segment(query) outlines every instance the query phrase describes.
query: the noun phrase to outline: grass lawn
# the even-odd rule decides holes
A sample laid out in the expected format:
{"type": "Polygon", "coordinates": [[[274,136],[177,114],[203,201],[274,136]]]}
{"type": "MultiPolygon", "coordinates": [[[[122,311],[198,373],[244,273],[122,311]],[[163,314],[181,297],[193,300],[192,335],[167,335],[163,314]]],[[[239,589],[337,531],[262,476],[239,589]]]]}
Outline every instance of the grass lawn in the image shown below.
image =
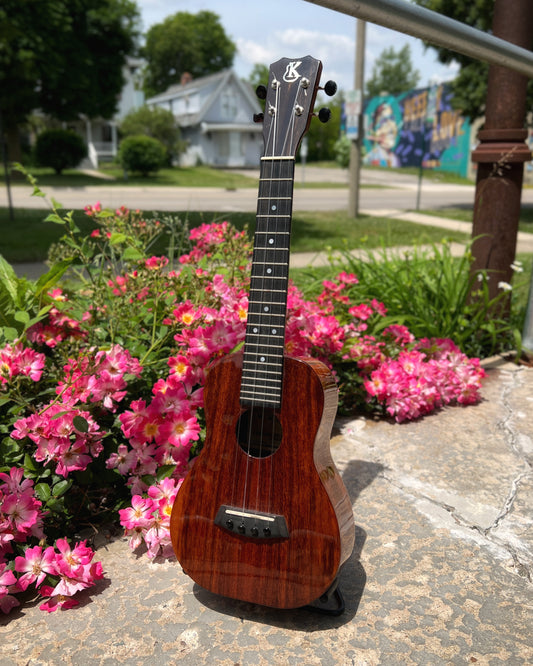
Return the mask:
{"type": "MultiPolygon", "coordinates": [[[[420,213],[439,216],[460,221],[472,222],[473,216],[473,206],[463,206],[459,207],[446,207],[430,210],[421,210],[420,213]]],[[[519,226],[519,230],[524,232],[533,233],[533,207],[531,206],[522,205],[521,210],[519,226]]]]}
{"type": "MultiPolygon", "coordinates": [[[[131,175],[126,179],[123,171],[117,164],[102,164],[101,173],[108,178],[103,178],[73,169],[67,169],[60,175],[56,175],[51,168],[43,168],[29,167],[28,171],[36,178],[40,187],[81,187],[96,186],[100,187],[129,186],[219,187],[231,189],[249,187],[257,187],[257,179],[251,176],[246,176],[236,172],[230,172],[206,167],[184,168],[166,168],[146,178],[141,176],[131,175]]],[[[17,172],[13,172],[12,181],[13,186],[27,184],[24,176],[17,172]]],[[[0,183],[5,183],[3,172],[0,178],[0,183]]]]}
{"type": "MultiPolygon", "coordinates": [[[[437,227],[428,227],[398,220],[368,216],[361,216],[354,220],[339,210],[338,212],[298,212],[293,215],[292,252],[316,252],[330,248],[335,249],[376,248],[382,246],[392,246],[439,242],[444,238],[461,241],[467,238],[463,233],[448,233],[437,227]]],[[[47,211],[32,209],[16,209],[14,223],[10,222],[8,208],[0,208],[0,227],[2,231],[0,243],[0,253],[11,263],[39,261],[45,259],[50,244],[57,241],[65,232],[61,225],[43,221],[47,211]]],[[[187,221],[190,227],[209,222],[227,220],[241,230],[247,225],[251,234],[255,225],[255,213],[241,213],[237,212],[221,214],[209,213],[178,213],[179,217],[187,221]]],[[[80,210],[75,212],[74,218],[84,233],[89,233],[94,227],[94,222],[80,210]]],[[[155,253],[164,253],[166,248],[161,245],[155,249],[155,253]]]]}

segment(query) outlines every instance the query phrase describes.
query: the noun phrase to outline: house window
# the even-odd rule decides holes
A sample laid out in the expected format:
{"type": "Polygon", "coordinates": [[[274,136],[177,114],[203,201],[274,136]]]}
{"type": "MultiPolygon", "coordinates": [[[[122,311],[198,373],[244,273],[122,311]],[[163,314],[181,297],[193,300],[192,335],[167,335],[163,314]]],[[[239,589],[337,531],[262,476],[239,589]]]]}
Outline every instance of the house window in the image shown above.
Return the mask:
{"type": "Polygon", "coordinates": [[[235,96],[229,91],[224,91],[221,96],[221,114],[223,118],[227,120],[231,120],[235,118],[237,114],[237,108],[235,96]]]}

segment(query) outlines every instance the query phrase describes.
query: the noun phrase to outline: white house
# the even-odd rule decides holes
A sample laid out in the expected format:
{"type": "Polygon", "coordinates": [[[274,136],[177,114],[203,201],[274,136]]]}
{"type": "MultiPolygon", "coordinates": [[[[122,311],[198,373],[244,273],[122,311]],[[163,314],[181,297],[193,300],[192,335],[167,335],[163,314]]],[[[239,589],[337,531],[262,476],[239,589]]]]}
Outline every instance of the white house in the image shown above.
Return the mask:
{"type": "Polygon", "coordinates": [[[128,57],[123,71],[124,79],[124,85],[120,94],[117,111],[112,120],[96,119],[85,119],[84,124],[76,123],[71,125],[85,138],[88,149],[88,159],[87,166],[97,169],[100,161],[114,158],[118,151],[118,137],[117,128],[123,118],[131,111],[144,105],[144,94],[142,88],[142,70],[145,64],[143,59],[128,57]]]}
{"type": "Polygon", "coordinates": [[[261,108],[251,87],[240,79],[233,70],[229,69],[198,79],[193,79],[188,75],[183,75],[181,84],[171,86],[165,92],[145,100],[148,106],[169,109],[174,115],[180,127],[181,137],[187,144],[187,148],[180,160],[181,166],[194,166],[200,163],[218,167],[257,167],[263,149],[262,125],[253,122],[253,115],[261,112],[261,108]]]}

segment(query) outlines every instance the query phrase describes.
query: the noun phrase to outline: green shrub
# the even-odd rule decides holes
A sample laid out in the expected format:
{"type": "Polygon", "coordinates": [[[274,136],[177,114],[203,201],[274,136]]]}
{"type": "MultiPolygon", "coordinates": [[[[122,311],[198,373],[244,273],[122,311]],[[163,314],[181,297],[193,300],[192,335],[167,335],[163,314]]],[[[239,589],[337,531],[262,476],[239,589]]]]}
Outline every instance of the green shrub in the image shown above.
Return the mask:
{"type": "Polygon", "coordinates": [[[126,171],[137,172],[141,173],[145,177],[152,173],[157,171],[165,162],[166,156],[166,152],[165,148],[161,142],[154,138],[142,135],[136,135],[125,138],[121,143],[119,151],[119,158],[121,165],[126,171]]]}
{"type": "Polygon", "coordinates": [[[76,167],[87,155],[87,147],[82,137],[72,130],[56,129],[50,129],[42,132],[37,139],[35,149],[35,157],[38,165],[53,168],[58,176],[64,169],[76,167]]]}
{"type": "Polygon", "coordinates": [[[335,142],[334,147],[335,157],[335,161],[343,168],[348,168],[350,161],[351,141],[348,137],[344,135],[335,142]]]}
{"type": "Polygon", "coordinates": [[[180,140],[180,129],[174,116],[170,110],[159,107],[151,108],[144,106],[129,112],[123,119],[119,127],[122,137],[145,135],[157,139],[165,146],[166,152],[166,162],[170,165],[173,160],[177,159],[185,147],[185,143],[180,140]]]}

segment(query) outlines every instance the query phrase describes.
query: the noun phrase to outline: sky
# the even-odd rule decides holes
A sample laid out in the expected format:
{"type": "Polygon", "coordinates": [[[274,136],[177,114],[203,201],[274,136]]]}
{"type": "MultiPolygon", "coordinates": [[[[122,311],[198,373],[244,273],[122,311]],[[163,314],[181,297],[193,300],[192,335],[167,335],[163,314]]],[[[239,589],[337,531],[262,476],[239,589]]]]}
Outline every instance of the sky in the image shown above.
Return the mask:
{"type": "MultiPolygon", "coordinates": [[[[141,13],[143,33],[152,25],[161,22],[168,16],[181,11],[196,13],[202,10],[208,10],[217,14],[227,35],[237,45],[238,53],[234,62],[234,69],[240,77],[247,78],[256,63],[269,65],[283,57],[294,58],[310,55],[322,61],[323,66],[322,81],[334,79],[340,88],[346,91],[354,89],[356,19],[303,0],[136,0],[141,13]]],[[[446,66],[437,62],[435,49],[425,48],[421,40],[367,22],[365,52],[365,78],[370,77],[374,63],[383,50],[392,46],[397,52],[406,43],[410,44],[412,64],[420,73],[419,88],[453,79],[458,71],[457,65],[446,66]]]]}

